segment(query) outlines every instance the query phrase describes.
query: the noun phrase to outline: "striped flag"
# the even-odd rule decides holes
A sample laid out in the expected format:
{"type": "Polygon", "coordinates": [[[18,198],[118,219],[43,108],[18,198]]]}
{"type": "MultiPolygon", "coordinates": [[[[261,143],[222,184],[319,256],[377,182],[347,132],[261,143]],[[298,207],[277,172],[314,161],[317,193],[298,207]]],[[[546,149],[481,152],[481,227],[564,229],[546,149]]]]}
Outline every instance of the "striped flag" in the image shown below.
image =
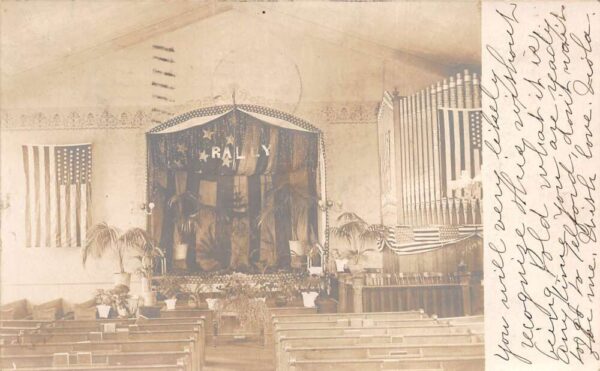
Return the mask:
{"type": "Polygon", "coordinates": [[[441,160],[440,159],[441,177],[446,186],[442,188],[447,190],[446,196],[451,197],[450,182],[461,180],[461,178],[473,179],[479,176],[481,171],[482,155],[482,121],[480,108],[475,109],[453,108],[439,108],[438,113],[439,117],[438,126],[441,160]]]}
{"type": "Polygon", "coordinates": [[[26,212],[26,247],[81,247],[85,241],[88,223],[91,194],[91,144],[79,144],[77,145],[22,145],[24,166],[26,181],[26,212]]]}
{"type": "Polygon", "coordinates": [[[377,240],[377,246],[380,251],[387,248],[397,255],[408,255],[428,252],[453,245],[474,237],[482,238],[482,225],[470,225],[468,226],[444,226],[428,228],[415,228],[413,240],[408,241],[404,239],[399,239],[399,230],[404,230],[405,228],[401,226],[387,226],[384,231],[383,236],[377,240]]]}

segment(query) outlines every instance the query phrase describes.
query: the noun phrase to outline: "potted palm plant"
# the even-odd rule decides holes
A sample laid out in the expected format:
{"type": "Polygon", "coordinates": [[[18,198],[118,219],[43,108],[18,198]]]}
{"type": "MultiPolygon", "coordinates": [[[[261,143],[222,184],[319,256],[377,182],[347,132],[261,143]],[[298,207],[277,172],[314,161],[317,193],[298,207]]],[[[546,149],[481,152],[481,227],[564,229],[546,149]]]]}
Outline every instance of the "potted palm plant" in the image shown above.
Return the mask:
{"type": "Polygon", "coordinates": [[[273,224],[275,219],[279,218],[284,215],[289,211],[290,215],[291,231],[291,238],[289,242],[290,251],[293,261],[302,261],[298,258],[305,256],[305,250],[303,246],[304,241],[300,241],[300,228],[309,222],[309,211],[318,205],[318,201],[316,197],[309,194],[307,188],[297,181],[289,180],[280,183],[265,192],[265,202],[263,205],[259,219],[258,226],[273,224]]]}
{"type": "Polygon", "coordinates": [[[379,224],[370,224],[355,213],[351,212],[344,212],[337,218],[338,226],[331,228],[332,234],[336,237],[347,241],[349,245],[346,255],[351,272],[356,273],[362,269],[361,263],[373,249],[364,247],[366,242],[374,241],[383,237],[384,233],[384,227],[379,224]]]}
{"type": "Polygon", "coordinates": [[[84,267],[89,257],[100,258],[110,251],[116,255],[119,269],[114,275],[114,282],[115,286],[122,285],[130,287],[131,273],[125,271],[124,260],[128,253],[141,249],[150,239],[146,231],[140,228],[132,228],[122,233],[119,229],[104,222],[94,226],[88,231],[86,244],[82,251],[82,260],[84,267]]]}
{"type": "Polygon", "coordinates": [[[150,236],[144,232],[144,238],[140,242],[141,249],[140,250],[140,254],[134,257],[141,263],[136,272],[140,279],[142,296],[144,300],[144,305],[151,306],[156,304],[156,293],[153,291],[151,286],[157,260],[164,258],[164,254],[161,249],[154,245],[150,236]]]}
{"type": "Polygon", "coordinates": [[[196,196],[187,191],[181,194],[173,196],[168,203],[170,210],[174,213],[175,219],[177,222],[176,226],[179,237],[179,241],[174,247],[174,255],[173,259],[180,261],[186,259],[188,250],[197,229],[198,225],[199,205],[199,201],[196,196]]]}

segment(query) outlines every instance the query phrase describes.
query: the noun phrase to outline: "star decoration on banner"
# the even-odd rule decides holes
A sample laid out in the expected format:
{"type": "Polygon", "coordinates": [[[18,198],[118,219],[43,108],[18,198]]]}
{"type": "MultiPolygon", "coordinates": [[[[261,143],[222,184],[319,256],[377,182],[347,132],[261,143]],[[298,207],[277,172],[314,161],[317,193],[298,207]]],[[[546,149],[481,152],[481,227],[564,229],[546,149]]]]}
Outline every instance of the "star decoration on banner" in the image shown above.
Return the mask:
{"type": "Polygon", "coordinates": [[[223,166],[231,167],[232,163],[232,159],[230,157],[226,157],[222,159],[223,166]]]}
{"type": "Polygon", "coordinates": [[[181,153],[185,153],[187,150],[186,146],[183,144],[177,144],[177,152],[181,153]]]}
{"type": "Polygon", "coordinates": [[[233,135],[228,135],[226,138],[226,145],[234,145],[235,139],[233,135]]]}
{"type": "Polygon", "coordinates": [[[206,152],[206,150],[204,150],[200,153],[199,157],[200,161],[202,161],[206,162],[209,156],[208,155],[206,152]]]}
{"type": "Polygon", "coordinates": [[[203,129],[203,138],[206,139],[212,140],[213,139],[214,131],[213,131],[209,129],[203,129]]]}

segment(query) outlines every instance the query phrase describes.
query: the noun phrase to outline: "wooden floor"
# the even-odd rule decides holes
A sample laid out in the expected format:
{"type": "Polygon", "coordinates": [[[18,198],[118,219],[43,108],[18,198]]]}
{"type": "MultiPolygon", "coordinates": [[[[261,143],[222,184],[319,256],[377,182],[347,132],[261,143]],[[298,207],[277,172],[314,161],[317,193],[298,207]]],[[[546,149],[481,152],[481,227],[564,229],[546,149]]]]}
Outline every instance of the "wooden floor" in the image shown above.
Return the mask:
{"type": "Polygon", "coordinates": [[[249,341],[237,342],[233,341],[225,344],[220,344],[215,347],[210,343],[206,343],[206,358],[204,370],[209,371],[272,371],[275,369],[274,364],[274,351],[273,347],[264,347],[262,341],[249,341]]]}

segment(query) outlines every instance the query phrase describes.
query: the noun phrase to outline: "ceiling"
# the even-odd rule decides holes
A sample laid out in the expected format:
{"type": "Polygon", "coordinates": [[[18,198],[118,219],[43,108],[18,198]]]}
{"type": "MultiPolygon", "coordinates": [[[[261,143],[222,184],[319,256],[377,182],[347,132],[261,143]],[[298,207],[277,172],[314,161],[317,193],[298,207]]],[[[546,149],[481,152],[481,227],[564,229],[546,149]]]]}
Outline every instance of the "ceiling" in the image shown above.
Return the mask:
{"type": "MultiPolygon", "coordinates": [[[[1,1],[1,49],[0,60],[3,98],[13,90],[17,96],[20,90],[37,86],[49,76],[66,74],[77,69],[94,70],[103,58],[112,57],[112,63],[122,58],[124,52],[133,57],[145,42],[176,37],[189,43],[213,37],[216,41],[223,33],[249,38],[263,38],[266,44],[270,43],[268,34],[282,34],[281,39],[310,40],[334,47],[346,49],[363,59],[372,60],[371,64],[388,64],[402,74],[406,66],[414,66],[439,73],[450,73],[465,67],[478,67],[480,63],[480,10],[478,1],[360,2],[257,2],[166,0],[55,0],[12,1],[1,1]],[[238,35],[247,31],[250,27],[255,33],[238,35]],[[180,37],[186,32],[193,37],[180,37]]],[[[357,73],[361,72],[340,65],[338,57],[337,63],[332,63],[329,71],[319,71],[325,75],[337,74],[340,68],[357,73]]],[[[308,64],[317,63],[321,56],[305,56],[308,64]]],[[[62,77],[47,84],[51,90],[62,77]]]]}

